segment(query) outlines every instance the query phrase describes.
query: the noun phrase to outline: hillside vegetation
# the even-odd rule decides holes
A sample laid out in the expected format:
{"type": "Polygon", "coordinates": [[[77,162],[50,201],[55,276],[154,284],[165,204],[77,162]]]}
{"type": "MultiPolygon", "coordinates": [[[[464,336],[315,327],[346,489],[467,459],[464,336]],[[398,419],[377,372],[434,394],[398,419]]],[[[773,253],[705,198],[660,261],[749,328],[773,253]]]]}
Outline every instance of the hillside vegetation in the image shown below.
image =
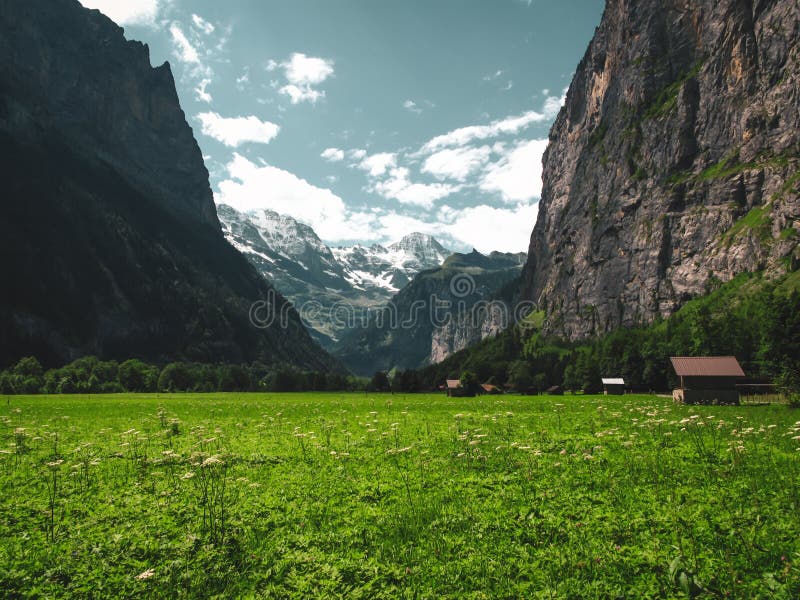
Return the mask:
{"type": "Polygon", "coordinates": [[[466,370],[475,372],[481,381],[508,382],[516,388],[544,390],[553,385],[561,385],[574,390],[599,391],[601,377],[624,377],[628,385],[653,390],[667,390],[675,383],[669,361],[669,356],[736,355],[749,377],[776,380],[796,386],[800,365],[800,270],[774,280],[768,279],[763,273],[743,274],[711,291],[708,295],[691,301],[669,318],[645,327],[617,330],[602,337],[580,342],[568,342],[541,334],[545,320],[544,313],[535,313],[524,323],[452,356],[441,363],[402,377],[410,386],[429,387],[449,377],[458,377],[466,370]]]}

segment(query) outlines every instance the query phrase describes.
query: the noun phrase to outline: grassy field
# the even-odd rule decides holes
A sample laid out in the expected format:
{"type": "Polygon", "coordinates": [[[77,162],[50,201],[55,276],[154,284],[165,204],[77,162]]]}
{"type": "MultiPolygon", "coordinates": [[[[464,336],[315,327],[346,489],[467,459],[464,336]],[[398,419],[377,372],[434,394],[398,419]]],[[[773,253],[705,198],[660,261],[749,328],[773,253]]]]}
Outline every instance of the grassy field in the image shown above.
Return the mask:
{"type": "Polygon", "coordinates": [[[702,596],[798,598],[800,591],[800,411],[783,406],[683,407],[657,396],[493,397],[449,399],[440,395],[288,394],[215,394],[22,397],[0,398],[0,596],[188,597],[219,596],[390,598],[624,598],[702,596]]]}

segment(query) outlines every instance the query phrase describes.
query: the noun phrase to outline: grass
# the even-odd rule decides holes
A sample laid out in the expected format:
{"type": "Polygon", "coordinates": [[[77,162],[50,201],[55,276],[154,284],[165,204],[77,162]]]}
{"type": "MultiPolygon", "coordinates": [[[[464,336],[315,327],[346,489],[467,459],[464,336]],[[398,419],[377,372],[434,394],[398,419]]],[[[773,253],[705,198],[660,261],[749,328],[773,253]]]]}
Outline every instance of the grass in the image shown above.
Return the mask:
{"type": "Polygon", "coordinates": [[[669,113],[675,109],[677,105],[677,101],[680,91],[686,82],[698,75],[702,69],[704,61],[700,60],[689,71],[679,76],[677,80],[663,88],[655,98],[644,114],[644,119],[656,119],[669,113]]]}
{"type": "Polygon", "coordinates": [[[212,394],[10,397],[3,408],[0,465],[0,596],[280,597],[569,598],[718,596],[790,598],[800,593],[800,413],[784,406],[684,407],[657,396],[482,397],[451,400],[440,395],[293,394],[212,394]]]}
{"type": "MultiPolygon", "coordinates": [[[[670,175],[667,179],[667,183],[673,187],[692,182],[706,182],[727,179],[748,170],[779,169],[785,168],[797,159],[796,150],[788,154],[772,156],[762,154],[753,161],[745,163],[739,161],[739,148],[736,148],[723,157],[720,161],[709,166],[699,173],[695,174],[687,170],[678,171],[670,175]]],[[[800,171],[787,178],[780,191],[773,195],[772,200],[779,200],[788,193],[798,191],[795,187],[800,180],[800,171]]]]}
{"type": "Polygon", "coordinates": [[[754,207],[732,225],[723,235],[722,240],[729,245],[734,239],[743,234],[749,232],[754,232],[763,243],[771,238],[771,228],[772,222],[770,214],[771,206],[769,203],[762,206],[758,206],[754,207]]]}

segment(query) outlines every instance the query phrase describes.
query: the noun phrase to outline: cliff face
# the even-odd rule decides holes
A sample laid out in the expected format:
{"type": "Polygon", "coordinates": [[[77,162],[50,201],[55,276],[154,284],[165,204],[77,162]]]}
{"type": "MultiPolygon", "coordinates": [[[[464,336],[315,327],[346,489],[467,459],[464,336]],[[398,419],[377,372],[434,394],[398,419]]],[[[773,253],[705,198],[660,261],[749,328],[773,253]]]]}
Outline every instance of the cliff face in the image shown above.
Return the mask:
{"type": "Polygon", "coordinates": [[[675,311],[682,303],[743,271],[796,269],[800,223],[800,5],[794,1],[762,0],[608,0],[603,19],[571,83],[566,102],[550,133],[550,145],[544,157],[544,189],[521,288],[523,297],[536,301],[548,314],[548,332],[574,339],[647,322],[675,311]]]}
{"type": "Polygon", "coordinates": [[[219,226],[202,157],[179,104],[169,65],[151,69],[146,46],[124,40],[122,30],[98,12],[86,10],[75,0],[0,0],[0,147],[2,151],[0,216],[0,366],[32,353],[51,366],[88,354],[111,358],[138,357],[156,361],[180,360],[281,363],[322,370],[337,364],[312,341],[293,310],[225,239],[219,226]],[[285,318],[264,329],[255,328],[248,317],[252,304],[262,300],[285,318]]]}
{"type": "Polygon", "coordinates": [[[4,97],[3,128],[21,141],[39,146],[57,133],[68,140],[72,151],[88,160],[104,162],[129,183],[177,215],[211,225],[218,224],[211,191],[201,152],[180,106],[169,63],[151,68],[148,47],[142,43],[124,40],[122,29],[99,12],[86,10],[75,0],[1,0],[0,5],[0,48],[3,58],[0,68],[0,80],[4,97]]]}

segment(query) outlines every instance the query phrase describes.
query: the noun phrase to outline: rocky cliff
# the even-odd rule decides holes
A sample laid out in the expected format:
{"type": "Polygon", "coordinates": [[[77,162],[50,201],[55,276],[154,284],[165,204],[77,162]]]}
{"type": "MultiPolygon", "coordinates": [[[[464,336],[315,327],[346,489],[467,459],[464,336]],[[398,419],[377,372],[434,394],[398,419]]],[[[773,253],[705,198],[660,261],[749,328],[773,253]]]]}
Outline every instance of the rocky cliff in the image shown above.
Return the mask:
{"type": "Polygon", "coordinates": [[[151,68],[147,46],[124,39],[123,30],[98,12],[85,9],[75,0],[0,0],[0,150],[0,176],[4,189],[0,202],[0,281],[0,365],[32,353],[51,366],[88,354],[114,358],[139,357],[156,361],[183,359],[203,361],[286,363],[317,370],[335,367],[335,362],[313,343],[293,310],[225,240],[219,226],[202,156],[179,103],[169,65],[151,68]],[[274,313],[284,313],[284,320],[262,330],[251,325],[249,314],[252,303],[263,300],[274,313]]]}
{"type": "Polygon", "coordinates": [[[565,103],[550,133],[550,145],[544,157],[544,186],[538,219],[533,232],[521,292],[547,310],[549,332],[573,339],[647,322],[674,312],[681,304],[744,271],[796,269],[800,228],[800,4],[785,0],[608,0],[604,16],[571,84],[565,103]]]}

